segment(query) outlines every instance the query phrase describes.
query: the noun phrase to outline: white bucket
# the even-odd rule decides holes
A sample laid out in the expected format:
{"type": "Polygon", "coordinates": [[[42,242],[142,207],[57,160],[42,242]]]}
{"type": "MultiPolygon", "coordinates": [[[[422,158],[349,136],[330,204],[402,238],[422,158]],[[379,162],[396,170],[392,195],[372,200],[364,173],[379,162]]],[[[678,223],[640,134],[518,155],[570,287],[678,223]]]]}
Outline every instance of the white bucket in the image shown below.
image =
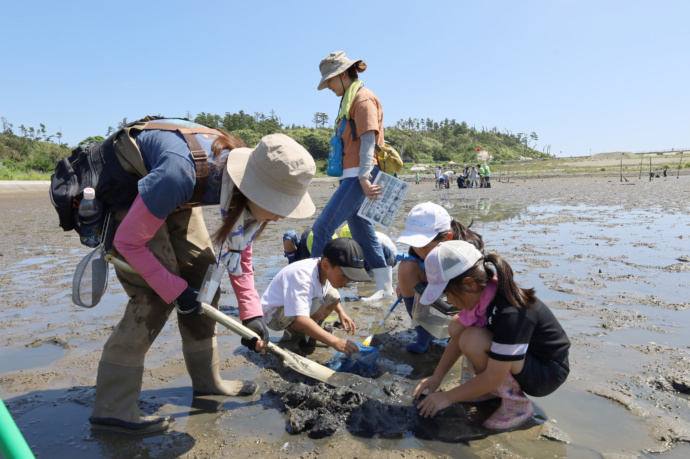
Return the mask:
{"type": "Polygon", "coordinates": [[[413,326],[421,326],[436,338],[440,339],[449,338],[448,326],[455,315],[446,315],[429,305],[422,304],[419,300],[421,295],[415,291],[414,305],[412,315],[412,322],[413,326]]]}

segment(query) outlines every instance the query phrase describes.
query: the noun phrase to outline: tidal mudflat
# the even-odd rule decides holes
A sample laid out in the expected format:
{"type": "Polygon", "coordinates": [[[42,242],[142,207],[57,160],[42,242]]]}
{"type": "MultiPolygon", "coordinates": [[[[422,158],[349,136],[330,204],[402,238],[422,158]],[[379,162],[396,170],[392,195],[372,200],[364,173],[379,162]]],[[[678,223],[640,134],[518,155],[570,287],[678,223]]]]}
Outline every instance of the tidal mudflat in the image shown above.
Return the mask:
{"type": "MultiPolygon", "coordinates": [[[[296,384],[313,383],[285,368],[272,356],[261,357],[247,351],[230,331],[219,328],[222,374],[229,379],[256,379],[262,390],[248,398],[192,397],[191,382],[185,368],[174,315],[148,353],[140,408],[175,415],[177,421],[169,433],[142,438],[91,434],[88,419],[93,401],[96,370],[102,346],[120,316],[127,298],[112,271],[107,293],[94,309],[83,309],[71,304],[71,281],[76,264],[87,253],[74,234],[60,231],[46,191],[0,192],[0,328],[0,395],[38,457],[244,457],[257,454],[273,457],[647,457],[678,458],[690,456],[690,288],[690,176],[622,181],[609,177],[573,177],[517,179],[505,184],[495,180],[491,189],[435,189],[431,181],[412,186],[388,234],[394,239],[401,231],[407,211],[418,202],[433,201],[446,207],[453,215],[483,235],[488,251],[496,251],[510,262],[521,285],[536,288],[538,296],[552,308],[571,338],[571,378],[549,397],[532,399],[537,413],[533,422],[515,432],[495,433],[482,430],[475,421],[481,417],[483,408],[459,405],[433,421],[415,419],[410,394],[420,379],[430,375],[444,348],[444,341],[435,341],[426,356],[411,355],[403,349],[412,337],[404,308],[397,308],[372,344],[380,349],[370,395],[382,394],[377,407],[401,419],[400,425],[386,425],[373,434],[351,419],[319,439],[306,430],[290,434],[291,412],[281,400],[296,384]]],[[[286,261],[282,256],[281,237],[286,229],[303,230],[315,219],[285,220],[270,226],[255,247],[256,287],[261,293],[286,261]]],[[[390,306],[389,300],[364,305],[358,298],[372,293],[373,286],[363,285],[344,291],[345,306],[359,327],[355,339],[362,342],[390,306]]],[[[310,190],[320,210],[334,189],[332,180],[317,179],[310,190]]],[[[227,281],[221,299],[221,311],[237,316],[237,304],[227,281]]],[[[318,348],[310,358],[324,363],[335,351],[318,348]]],[[[210,230],[218,224],[217,208],[204,210],[210,230]]],[[[460,380],[458,367],[441,386],[449,389],[460,380]]]]}

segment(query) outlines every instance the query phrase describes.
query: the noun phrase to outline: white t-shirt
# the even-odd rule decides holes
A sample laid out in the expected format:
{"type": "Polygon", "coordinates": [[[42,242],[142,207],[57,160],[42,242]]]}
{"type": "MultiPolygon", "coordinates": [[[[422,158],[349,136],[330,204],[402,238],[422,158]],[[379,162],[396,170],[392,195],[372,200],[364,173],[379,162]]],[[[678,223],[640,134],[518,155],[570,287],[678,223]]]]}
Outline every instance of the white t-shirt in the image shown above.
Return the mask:
{"type": "Polygon", "coordinates": [[[441,173],[441,169],[436,169],[435,174],[436,179],[438,179],[440,177],[441,173]]]}
{"type": "Polygon", "coordinates": [[[450,179],[454,173],[453,171],[448,171],[443,174],[443,175],[448,178],[450,179]]]}
{"type": "Polygon", "coordinates": [[[266,321],[270,321],[276,309],[284,305],[284,317],[303,316],[309,317],[313,298],[323,298],[331,286],[327,279],[324,286],[320,284],[318,265],[321,258],[309,258],[290,264],[281,270],[273,279],[261,298],[262,307],[266,321]]]}

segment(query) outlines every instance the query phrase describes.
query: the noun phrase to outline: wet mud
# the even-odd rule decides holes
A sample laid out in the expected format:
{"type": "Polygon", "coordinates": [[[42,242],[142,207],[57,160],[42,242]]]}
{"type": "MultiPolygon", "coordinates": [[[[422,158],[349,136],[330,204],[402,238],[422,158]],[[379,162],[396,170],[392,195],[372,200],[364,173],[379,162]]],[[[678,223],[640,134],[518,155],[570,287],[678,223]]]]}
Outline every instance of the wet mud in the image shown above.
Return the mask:
{"type": "Polygon", "coordinates": [[[292,386],[281,398],[283,408],[287,413],[289,420],[286,428],[289,433],[294,435],[304,433],[310,438],[325,438],[345,429],[351,434],[366,438],[378,438],[399,439],[411,436],[422,439],[456,443],[469,441],[485,437],[492,432],[483,428],[480,424],[500,405],[496,401],[473,405],[467,404],[456,404],[439,412],[436,417],[426,419],[420,416],[415,406],[421,399],[407,404],[401,403],[406,399],[404,386],[396,382],[385,388],[383,397],[373,398],[347,387],[334,388],[322,383],[315,385],[299,384],[292,386]]]}
{"type": "MultiPolygon", "coordinates": [[[[71,305],[71,281],[75,266],[88,251],[80,245],[75,234],[61,232],[46,192],[0,192],[0,394],[37,457],[66,458],[117,457],[245,457],[255,455],[275,457],[572,457],[597,458],[642,457],[679,458],[690,457],[690,302],[687,297],[690,285],[690,178],[630,181],[624,185],[610,177],[567,177],[494,182],[492,189],[436,190],[431,182],[413,184],[388,234],[394,239],[402,229],[407,211],[418,202],[433,200],[463,222],[475,221],[473,229],[483,235],[487,248],[509,260],[520,285],[536,288],[537,295],[550,306],[572,340],[570,378],[558,391],[544,398],[531,398],[536,412],[534,419],[517,431],[497,433],[484,430],[480,422],[496,408],[495,403],[453,405],[433,419],[419,419],[411,395],[420,380],[432,374],[446,343],[435,339],[426,355],[413,355],[404,348],[415,337],[403,307],[397,308],[371,344],[379,349],[376,367],[365,385],[331,387],[319,384],[283,366],[276,357],[253,354],[240,345],[238,336],[218,327],[222,375],[228,379],[253,379],[261,388],[253,397],[194,397],[183,360],[176,316],[171,316],[147,355],[140,406],[144,412],[175,416],[176,422],[166,434],[138,438],[90,433],[88,420],[93,404],[96,372],[103,344],[122,315],[127,298],[113,272],[101,303],[91,310],[71,305]]],[[[281,236],[288,228],[299,231],[313,223],[314,218],[270,224],[254,248],[256,287],[261,293],[286,262],[282,256],[281,236]]],[[[344,307],[357,325],[356,341],[363,342],[392,304],[390,300],[366,304],[358,298],[372,294],[374,285],[358,285],[342,291],[344,307]]],[[[316,180],[310,190],[320,210],[334,189],[332,180],[316,180]]],[[[238,317],[237,303],[228,282],[224,282],[220,303],[222,312],[238,317]]],[[[311,349],[308,357],[323,364],[335,353],[332,349],[311,349]]],[[[455,365],[440,388],[450,390],[460,381],[460,369],[455,365]]],[[[219,224],[215,209],[204,209],[209,229],[219,224]]],[[[331,316],[332,330],[337,336],[348,336],[331,316]]]]}

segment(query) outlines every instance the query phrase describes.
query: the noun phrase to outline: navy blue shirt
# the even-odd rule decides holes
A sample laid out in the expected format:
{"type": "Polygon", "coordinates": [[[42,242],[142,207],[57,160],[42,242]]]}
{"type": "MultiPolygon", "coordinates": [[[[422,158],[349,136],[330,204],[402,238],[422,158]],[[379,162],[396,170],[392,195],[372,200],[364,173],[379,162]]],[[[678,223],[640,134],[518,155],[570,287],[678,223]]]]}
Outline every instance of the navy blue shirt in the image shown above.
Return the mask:
{"type": "MultiPolygon", "coordinates": [[[[138,182],[138,190],[149,211],[158,218],[164,218],[181,206],[189,202],[192,197],[196,180],[196,171],[189,147],[182,134],[175,131],[145,130],[134,136],[143,158],[144,164],[148,174],[138,182]]],[[[202,205],[219,204],[222,175],[222,171],[209,167],[208,187],[201,201],[202,205]]],[[[195,134],[201,146],[208,154],[210,163],[214,162],[211,146],[217,136],[206,134],[195,134]]],[[[188,127],[204,127],[195,123],[184,123],[188,127]]],[[[156,122],[171,122],[171,120],[156,120],[156,122]]]]}

